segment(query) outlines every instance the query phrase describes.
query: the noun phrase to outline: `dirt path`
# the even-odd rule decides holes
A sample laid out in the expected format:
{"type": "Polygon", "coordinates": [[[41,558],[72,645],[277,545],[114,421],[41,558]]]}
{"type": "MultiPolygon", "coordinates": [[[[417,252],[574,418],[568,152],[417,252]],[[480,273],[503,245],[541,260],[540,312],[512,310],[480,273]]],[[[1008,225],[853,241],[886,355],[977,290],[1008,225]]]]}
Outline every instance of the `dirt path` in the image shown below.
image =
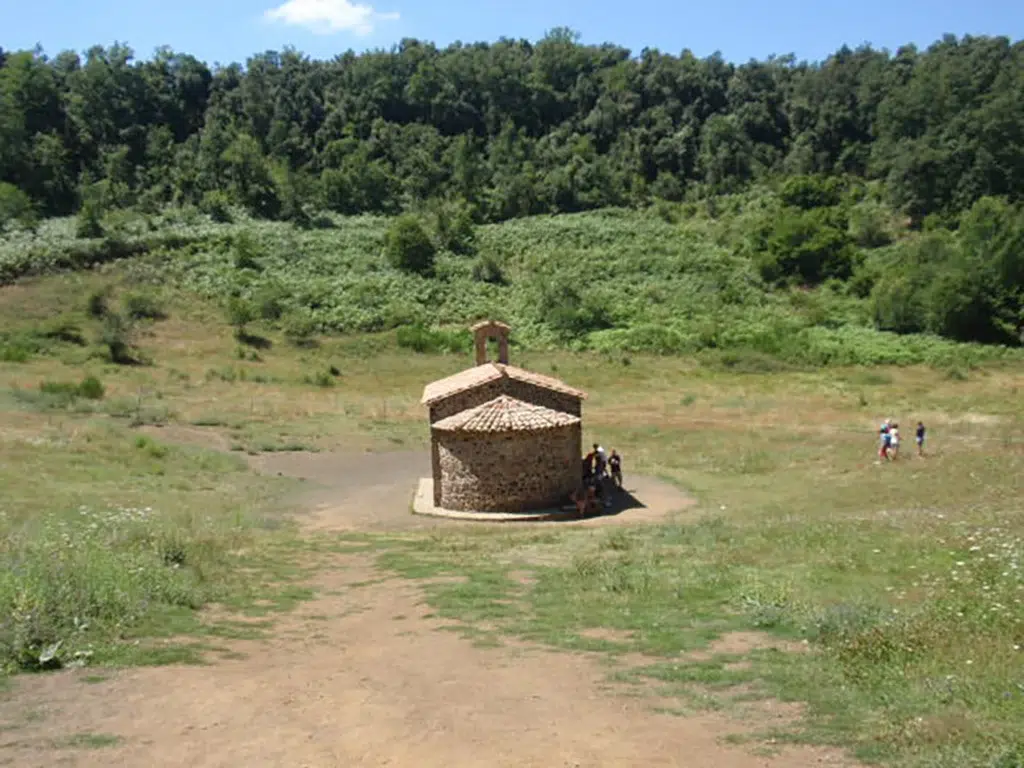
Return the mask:
{"type": "MultiPolygon", "coordinates": [[[[481,649],[429,618],[417,583],[381,577],[367,555],[339,555],[319,572],[319,597],[279,621],[271,640],[233,642],[238,657],[204,666],[128,669],[97,683],[97,669],[16,678],[14,692],[0,697],[0,763],[25,768],[60,765],[221,767],[460,766],[671,766],[735,768],[849,765],[835,751],[792,748],[771,759],[721,741],[740,727],[720,714],[687,718],[655,713],[647,700],[619,695],[602,684],[606,672],[588,657],[521,647],[481,649]]],[[[416,454],[266,456],[255,459],[258,471],[303,476],[311,481],[303,503],[309,508],[308,527],[321,532],[353,528],[437,526],[454,523],[410,515],[408,505],[414,479],[423,473],[425,460],[416,454]]],[[[586,524],[622,524],[666,514],[687,501],[678,491],[652,480],[638,480],[638,496],[647,507],[586,524]]]]}
{"type": "Polygon", "coordinates": [[[126,669],[105,682],[86,684],[88,670],[19,680],[19,694],[0,705],[0,718],[9,728],[0,735],[0,753],[8,764],[28,768],[58,765],[222,767],[375,766],[674,766],[732,768],[843,765],[832,752],[797,748],[772,760],[720,742],[739,727],[719,716],[686,718],[654,713],[643,699],[629,698],[601,689],[602,671],[588,658],[530,649],[480,649],[426,617],[415,583],[393,579],[361,587],[345,587],[378,576],[363,556],[345,556],[322,575],[323,596],[282,622],[273,640],[238,643],[246,658],[218,662],[210,667],[126,669]]]}

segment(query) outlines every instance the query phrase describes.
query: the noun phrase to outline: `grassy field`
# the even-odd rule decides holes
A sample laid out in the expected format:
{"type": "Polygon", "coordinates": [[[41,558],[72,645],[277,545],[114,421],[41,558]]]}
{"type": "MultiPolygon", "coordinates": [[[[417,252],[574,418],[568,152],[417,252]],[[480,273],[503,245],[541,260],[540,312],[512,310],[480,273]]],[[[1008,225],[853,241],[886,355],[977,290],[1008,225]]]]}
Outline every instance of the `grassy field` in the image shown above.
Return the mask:
{"type": "Polygon", "coordinates": [[[515,363],[559,376],[587,390],[586,435],[622,452],[629,472],[667,477],[696,496],[699,505],[668,525],[606,529],[440,529],[432,533],[308,539],[282,509],[293,483],[250,473],[244,452],[421,447],[427,435],[419,398],[423,383],[465,366],[466,356],[412,353],[397,347],[393,332],[288,340],[282,330],[255,321],[240,344],[218,307],[158,284],[140,284],[140,265],[126,264],[113,269],[37,279],[0,289],[0,320],[10,354],[0,364],[0,615],[0,661],[8,671],[72,664],[162,663],[218,651],[218,639],[266,628],[232,616],[287,608],[306,594],[303,582],[318,546],[365,545],[379,553],[381,565],[411,578],[447,573],[465,578],[427,587],[436,612],[464,622],[467,633],[488,644],[519,636],[559,648],[591,650],[616,659],[644,657],[616,673],[625,685],[678,699],[678,709],[739,708],[766,696],[806,704],[804,719],[764,737],[852,746],[863,759],[899,766],[1014,768],[1024,757],[1024,521],[1019,510],[1024,491],[1024,366],[1011,360],[973,367],[842,367],[774,370],[758,357],[747,369],[720,359],[514,349],[515,363]],[[877,423],[891,415],[909,437],[918,418],[929,426],[928,456],[918,459],[908,439],[902,459],[882,466],[875,461],[877,423]],[[715,651],[714,639],[740,631],[770,633],[790,642],[794,652],[715,651]],[[144,317],[125,338],[130,366],[109,363],[110,312],[133,313],[144,317]],[[190,448],[152,437],[154,424],[202,432],[219,451],[190,448]],[[217,603],[230,609],[215,621],[195,609],[217,603]],[[106,286],[105,313],[88,304],[106,286]],[[142,291],[155,303],[147,308],[131,296],[142,291]]]}

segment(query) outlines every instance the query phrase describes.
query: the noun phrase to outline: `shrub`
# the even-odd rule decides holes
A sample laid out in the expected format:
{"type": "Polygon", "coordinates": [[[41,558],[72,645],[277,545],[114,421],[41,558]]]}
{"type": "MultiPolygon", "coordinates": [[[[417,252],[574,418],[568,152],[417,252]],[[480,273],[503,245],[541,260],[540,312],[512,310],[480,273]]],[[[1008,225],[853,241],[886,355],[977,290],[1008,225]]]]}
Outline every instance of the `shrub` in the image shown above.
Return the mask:
{"type": "Polygon", "coordinates": [[[0,182],[0,233],[10,224],[16,221],[21,222],[23,226],[34,227],[38,216],[31,198],[16,186],[5,182],[0,182]]]}
{"type": "Polygon", "coordinates": [[[678,206],[664,199],[657,199],[653,207],[653,211],[656,216],[663,221],[670,224],[674,224],[678,223],[679,217],[679,210],[678,206]]]}
{"type": "Polygon", "coordinates": [[[422,274],[428,274],[433,270],[435,255],[435,247],[417,217],[407,214],[396,218],[385,235],[385,254],[392,265],[400,270],[422,274]]]}
{"type": "Polygon", "coordinates": [[[766,281],[775,282],[794,277],[806,284],[816,284],[828,278],[846,279],[853,273],[856,251],[844,225],[838,215],[827,209],[800,211],[791,209],[778,215],[768,240],[766,251],[759,255],[758,263],[762,276],[766,281]]]}
{"type": "Polygon", "coordinates": [[[429,329],[421,324],[415,324],[402,327],[397,330],[396,339],[399,347],[412,350],[419,353],[466,352],[473,341],[467,331],[448,331],[437,329],[429,329]]]}
{"type": "Polygon", "coordinates": [[[487,254],[479,258],[473,265],[472,274],[474,280],[496,285],[504,285],[506,281],[504,273],[500,263],[494,256],[487,254]]]}
{"type": "Polygon", "coordinates": [[[149,456],[156,459],[166,458],[169,453],[168,447],[157,442],[145,435],[140,435],[135,440],[135,447],[139,450],[144,452],[149,456]]]}
{"type": "Polygon", "coordinates": [[[15,341],[0,345],[0,362],[24,363],[28,361],[32,354],[28,346],[20,342],[15,341]]]}
{"type": "Polygon", "coordinates": [[[581,337],[590,332],[611,328],[613,325],[608,307],[605,301],[593,294],[581,295],[572,285],[544,285],[541,306],[542,313],[550,325],[564,340],[568,340],[581,337]]]}
{"type": "Polygon", "coordinates": [[[657,176],[650,188],[651,194],[660,200],[655,205],[657,215],[665,220],[674,222],[677,209],[670,205],[663,205],[664,201],[673,202],[678,202],[683,199],[685,192],[683,185],[673,173],[665,171],[659,171],[657,176]]]}
{"type": "Polygon", "coordinates": [[[242,232],[234,237],[232,241],[232,248],[235,266],[238,270],[248,269],[260,271],[262,267],[260,260],[262,253],[258,243],[248,232],[242,232]]]}
{"type": "Polygon", "coordinates": [[[78,395],[87,399],[98,400],[103,398],[105,394],[105,388],[99,379],[94,376],[88,376],[80,382],[77,388],[78,395]]]}
{"type": "Polygon", "coordinates": [[[55,404],[66,405],[79,398],[95,400],[103,399],[105,392],[105,388],[98,378],[94,376],[88,376],[79,383],[45,380],[39,383],[39,391],[53,399],[55,404]]]}
{"type": "Polygon", "coordinates": [[[90,316],[99,319],[106,315],[108,308],[109,288],[102,288],[91,293],[88,298],[87,303],[87,311],[90,316]]]}
{"type": "Polygon", "coordinates": [[[134,363],[135,359],[131,353],[132,347],[132,324],[122,316],[116,313],[108,312],[104,317],[99,340],[102,345],[106,347],[111,361],[116,364],[129,364],[134,363]]]}
{"type": "Polygon", "coordinates": [[[82,346],[87,344],[80,327],[73,319],[65,317],[58,317],[46,323],[36,334],[44,339],[82,346]]]}
{"type": "Polygon", "coordinates": [[[438,248],[458,254],[464,254],[473,252],[476,240],[475,226],[469,205],[464,201],[459,201],[436,203],[433,212],[434,228],[438,248]]]}
{"type": "Polygon", "coordinates": [[[126,296],[123,303],[125,314],[130,318],[137,320],[145,319],[156,320],[166,319],[167,315],[159,300],[151,295],[139,293],[131,293],[126,296]]]}
{"type": "Polygon", "coordinates": [[[258,290],[254,298],[256,312],[260,318],[269,321],[275,321],[281,318],[285,310],[284,304],[285,292],[281,287],[274,285],[269,285],[258,290]]]}
{"type": "Polygon", "coordinates": [[[805,175],[789,177],[782,185],[779,195],[782,201],[787,205],[807,210],[818,208],[834,206],[840,202],[841,194],[841,182],[837,179],[830,177],[812,176],[805,175]]]}
{"type": "Polygon", "coordinates": [[[229,324],[235,328],[236,336],[244,334],[247,325],[256,319],[256,313],[252,303],[242,297],[237,296],[233,296],[228,299],[225,309],[229,324]]]}
{"type": "Polygon", "coordinates": [[[891,220],[893,216],[884,206],[875,201],[865,201],[854,206],[850,211],[849,234],[859,246],[867,248],[877,248],[887,245],[892,242],[893,236],[891,220]]]}
{"type": "Polygon", "coordinates": [[[304,376],[305,383],[323,388],[331,388],[335,385],[334,375],[330,369],[319,371],[315,374],[304,376]]]}
{"type": "Polygon", "coordinates": [[[294,346],[299,347],[309,347],[314,345],[315,341],[314,337],[317,327],[315,320],[311,317],[307,315],[293,315],[287,318],[284,329],[284,334],[287,341],[294,346]]]}
{"type": "Polygon", "coordinates": [[[76,237],[83,239],[99,239],[104,237],[105,232],[102,223],[102,211],[98,203],[88,198],[83,204],[76,219],[76,237]]]}
{"type": "Polygon", "coordinates": [[[233,219],[230,208],[230,198],[226,193],[220,190],[212,190],[205,193],[200,204],[200,209],[205,213],[210,216],[213,221],[220,223],[230,223],[233,219]]]}

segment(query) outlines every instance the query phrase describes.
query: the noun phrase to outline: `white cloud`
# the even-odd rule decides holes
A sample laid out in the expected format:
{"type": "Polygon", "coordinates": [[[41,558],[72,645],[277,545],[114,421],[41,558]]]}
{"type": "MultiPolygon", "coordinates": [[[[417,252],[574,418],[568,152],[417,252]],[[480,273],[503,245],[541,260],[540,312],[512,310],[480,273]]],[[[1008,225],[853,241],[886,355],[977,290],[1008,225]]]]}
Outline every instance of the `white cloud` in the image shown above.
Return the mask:
{"type": "Polygon", "coordinates": [[[398,20],[399,16],[398,12],[378,13],[372,6],[346,0],[286,0],[280,6],[267,10],[264,15],[267,20],[305,28],[316,34],[328,35],[343,32],[350,32],[362,36],[370,34],[377,22],[398,20]]]}

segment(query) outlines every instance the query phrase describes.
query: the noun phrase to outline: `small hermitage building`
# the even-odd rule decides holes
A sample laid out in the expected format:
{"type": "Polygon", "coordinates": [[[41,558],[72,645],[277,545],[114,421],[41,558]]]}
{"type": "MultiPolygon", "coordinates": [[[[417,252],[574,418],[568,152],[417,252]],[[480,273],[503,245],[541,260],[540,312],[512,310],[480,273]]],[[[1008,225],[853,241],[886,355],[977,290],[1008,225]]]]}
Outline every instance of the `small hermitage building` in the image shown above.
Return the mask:
{"type": "Polygon", "coordinates": [[[582,402],[586,394],[554,378],[512,366],[508,361],[508,325],[491,321],[474,325],[476,366],[426,385],[421,402],[429,408],[434,504],[438,508],[463,511],[516,513],[563,506],[579,485],[582,448],[582,402]],[[495,338],[498,344],[498,361],[487,360],[487,342],[495,338]]]}

